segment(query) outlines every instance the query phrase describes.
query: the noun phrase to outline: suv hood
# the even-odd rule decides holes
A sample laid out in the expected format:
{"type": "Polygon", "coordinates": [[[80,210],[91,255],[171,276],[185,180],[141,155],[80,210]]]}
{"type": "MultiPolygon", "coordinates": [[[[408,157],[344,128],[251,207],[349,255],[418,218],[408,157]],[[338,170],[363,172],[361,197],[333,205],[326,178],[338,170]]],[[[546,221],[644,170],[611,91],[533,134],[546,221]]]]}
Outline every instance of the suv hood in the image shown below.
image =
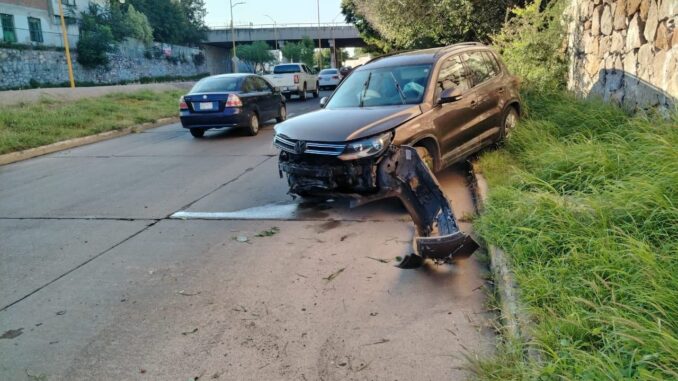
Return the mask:
{"type": "Polygon", "coordinates": [[[398,105],[394,106],[330,109],[323,109],[295,117],[275,126],[276,133],[284,135],[290,139],[322,142],[338,142],[349,141],[374,135],[391,129],[423,113],[418,105],[398,105]]]}

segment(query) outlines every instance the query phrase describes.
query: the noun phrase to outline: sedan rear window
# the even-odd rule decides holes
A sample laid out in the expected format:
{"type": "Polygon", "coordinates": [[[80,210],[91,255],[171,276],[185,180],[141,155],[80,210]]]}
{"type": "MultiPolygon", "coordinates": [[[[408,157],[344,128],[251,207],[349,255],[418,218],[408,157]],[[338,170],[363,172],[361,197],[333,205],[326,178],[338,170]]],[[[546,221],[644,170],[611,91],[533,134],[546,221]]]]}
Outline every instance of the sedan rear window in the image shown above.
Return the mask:
{"type": "Polygon", "coordinates": [[[301,70],[300,65],[292,64],[288,65],[279,65],[274,67],[273,72],[275,74],[297,73],[301,72],[301,70]]]}
{"type": "Polygon", "coordinates": [[[239,86],[240,78],[228,77],[216,77],[212,78],[208,77],[197,82],[191,90],[190,93],[217,92],[222,92],[239,91],[239,86]]]}
{"type": "Polygon", "coordinates": [[[337,74],[338,71],[335,69],[325,69],[319,72],[321,73],[318,74],[324,75],[328,75],[337,74]]]}

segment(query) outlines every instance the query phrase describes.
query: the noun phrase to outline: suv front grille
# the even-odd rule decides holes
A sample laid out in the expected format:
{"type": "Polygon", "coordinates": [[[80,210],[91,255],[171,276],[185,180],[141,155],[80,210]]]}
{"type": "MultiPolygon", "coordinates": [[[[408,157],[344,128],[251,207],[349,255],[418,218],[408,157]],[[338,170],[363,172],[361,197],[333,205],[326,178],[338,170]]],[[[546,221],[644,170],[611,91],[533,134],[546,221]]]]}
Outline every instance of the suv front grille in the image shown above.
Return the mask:
{"type": "Polygon", "coordinates": [[[338,156],[342,154],[346,146],[345,144],[336,144],[304,141],[291,139],[277,134],[274,139],[274,145],[278,148],[284,151],[295,154],[310,154],[334,156],[338,156]]]}

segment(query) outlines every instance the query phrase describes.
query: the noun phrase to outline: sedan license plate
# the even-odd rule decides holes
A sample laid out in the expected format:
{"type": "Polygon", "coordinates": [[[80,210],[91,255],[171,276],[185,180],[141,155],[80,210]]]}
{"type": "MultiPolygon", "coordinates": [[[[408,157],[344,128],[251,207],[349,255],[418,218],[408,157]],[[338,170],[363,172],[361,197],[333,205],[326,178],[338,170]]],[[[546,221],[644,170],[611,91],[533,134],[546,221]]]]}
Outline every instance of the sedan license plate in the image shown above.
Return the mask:
{"type": "Polygon", "coordinates": [[[199,104],[199,108],[201,111],[206,110],[212,110],[213,108],[213,103],[211,102],[200,102],[199,104]]]}

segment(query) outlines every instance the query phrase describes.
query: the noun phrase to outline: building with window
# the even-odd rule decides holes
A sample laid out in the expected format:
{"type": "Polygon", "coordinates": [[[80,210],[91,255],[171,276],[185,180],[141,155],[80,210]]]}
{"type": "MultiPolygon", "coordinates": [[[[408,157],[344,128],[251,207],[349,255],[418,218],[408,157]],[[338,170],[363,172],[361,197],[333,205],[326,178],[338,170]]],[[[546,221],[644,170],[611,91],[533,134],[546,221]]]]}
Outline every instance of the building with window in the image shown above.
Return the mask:
{"type": "MultiPolygon", "coordinates": [[[[61,30],[58,0],[0,0],[0,26],[2,30],[0,37],[0,42],[63,47],[63,40],[61,30]]],[[[79,32],[77,23],[81,12],[87,8],[90,2],[104,4],[106,0],[62,0],[62,7],[66,21],[69,41],[72,48],[78,40],[79,32]]]]}

